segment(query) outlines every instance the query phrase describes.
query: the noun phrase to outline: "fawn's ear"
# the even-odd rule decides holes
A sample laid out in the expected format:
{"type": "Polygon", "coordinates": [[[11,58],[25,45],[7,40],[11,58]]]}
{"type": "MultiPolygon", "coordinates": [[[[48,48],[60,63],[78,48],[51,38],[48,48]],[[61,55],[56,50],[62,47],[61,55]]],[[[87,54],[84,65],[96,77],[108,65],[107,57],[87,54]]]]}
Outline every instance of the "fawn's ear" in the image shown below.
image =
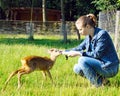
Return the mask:
{"type": "Polygon", "coordinates": [[[50,53],[55,50],[54,49],[54,48],[50,49],[49,48],[48,53],[50,53]]]}

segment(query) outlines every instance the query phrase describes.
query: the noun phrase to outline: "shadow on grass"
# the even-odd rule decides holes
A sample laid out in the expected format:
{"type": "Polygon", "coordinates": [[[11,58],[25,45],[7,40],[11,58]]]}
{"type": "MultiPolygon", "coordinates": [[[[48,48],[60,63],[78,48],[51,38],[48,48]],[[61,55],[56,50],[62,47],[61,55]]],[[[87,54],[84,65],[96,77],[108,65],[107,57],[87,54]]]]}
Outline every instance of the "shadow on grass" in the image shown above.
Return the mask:
{"type": "Polygon", "coordinates": [[[30,40],[23,38],[0,38],[0,44],[13,45],[17,44],[26,45],[30,45],[45,46],[49,47],[62,48],[71,48],[78,45],[78,43],[79,45],[82,40],[78,40],[74,39],[70,40],[69,41],[68,43],[64,43],[62,40],[58,39],[57,40],[51,39],[40,39],[30,40]]]}

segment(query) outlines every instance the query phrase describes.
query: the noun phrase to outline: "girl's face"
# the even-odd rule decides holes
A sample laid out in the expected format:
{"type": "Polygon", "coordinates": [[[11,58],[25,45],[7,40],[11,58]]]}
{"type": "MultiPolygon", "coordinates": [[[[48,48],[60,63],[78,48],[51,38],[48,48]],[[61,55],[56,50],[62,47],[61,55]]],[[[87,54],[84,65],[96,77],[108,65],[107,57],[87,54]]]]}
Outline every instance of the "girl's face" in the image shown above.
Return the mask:
{"type": "Polygon", "coordinates": [[[80,23],[76,23],[76,26],[78,30],[81,35],[85,35],[85,36],[89,34],[89,26],[88,25],[85,27],[82,26],[82,23],[78,22],[80,23]]]}

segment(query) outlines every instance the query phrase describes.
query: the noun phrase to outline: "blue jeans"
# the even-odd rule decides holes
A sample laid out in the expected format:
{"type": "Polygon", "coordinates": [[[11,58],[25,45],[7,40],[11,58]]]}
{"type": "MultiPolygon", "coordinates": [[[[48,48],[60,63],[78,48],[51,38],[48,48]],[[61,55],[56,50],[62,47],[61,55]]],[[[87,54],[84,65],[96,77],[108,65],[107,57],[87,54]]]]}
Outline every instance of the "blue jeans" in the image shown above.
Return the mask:
{"type": "Polygon", "coordinates": [[[96,86],[97,87],[98,87],[102,85],[102,81],[103,77],[105,78],[109,78],[115,76],[118,72],[118,63],[117,65],[106,68],[102,68],[103,63],[100,61],[96,59],[88,57],[83,57],[85,56],[81,57],[80,57],[78,61],[78,64],[75,64],[74,68],[73,69],[75,73],[80,75],[88,79],[91,83],[92,84],[96,86]]]}

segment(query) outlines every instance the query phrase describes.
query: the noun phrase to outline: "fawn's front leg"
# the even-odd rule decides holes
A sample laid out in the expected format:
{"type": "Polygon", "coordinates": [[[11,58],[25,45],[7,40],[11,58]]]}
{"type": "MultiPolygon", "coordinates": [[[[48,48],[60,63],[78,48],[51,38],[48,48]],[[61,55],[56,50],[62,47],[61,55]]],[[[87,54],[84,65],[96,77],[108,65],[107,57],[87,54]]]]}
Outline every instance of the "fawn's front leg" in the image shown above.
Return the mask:
{"type": "Polygon", "coordinates": [[[49,70],[46,71],[50,79],[50,81],[51,79],[53,86],[54,84],[52,77],[52,76],[49,70]]]}
{"type": "Polygon", "coordinates": [[[42,71],[43,76],[46,81],[47,77],[46,71],[42,71]]]}

